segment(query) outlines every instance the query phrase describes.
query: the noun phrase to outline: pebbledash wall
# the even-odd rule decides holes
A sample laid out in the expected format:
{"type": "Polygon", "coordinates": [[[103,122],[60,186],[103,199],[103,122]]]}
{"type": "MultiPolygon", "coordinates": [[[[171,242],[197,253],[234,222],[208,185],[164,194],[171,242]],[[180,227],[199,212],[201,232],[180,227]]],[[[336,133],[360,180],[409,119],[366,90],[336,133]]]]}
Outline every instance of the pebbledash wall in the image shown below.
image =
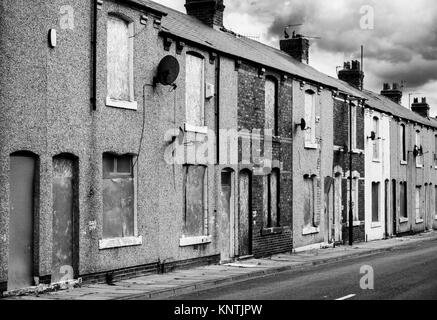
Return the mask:
{"type": "Polygon", "coordinates": [[[364,120],[365,125],[364,132],[366,137],[365,146],[365,170],[366,174],[365,189],[366,198],[365,205],[365,216],[366,242],[385,238],[386,213],[388,210],[388,197],[390,189],[390,116],[370,109],[365,109],[364,120]],[[375,140],[369,139],[373,131],[375,134],[375,140]]]}
{"type": "Polygon", "coordinates": [[[390,215],[390,222],[395,221],[389,224],[391,228],[390,234],[404,234],[415,233],[436,228],[437,204],[437,191],[436,187],[437,179],[437,167],[435,157],[437,153],[436,137],[436,133],[435,129],[428,127],[403,119],[397,117],[392,119],[390,124],[391,138],[391,190],[390,201],[392,204],[390,215]],[[417,166],[416,159],[413,153],[416,143],[416,132],[420,131],[423,141],[423,146],[424,154],[422,166],[417,166]],[[420,197],[422,219],[416,219],[416,187],[421,187],[422,191],[420,197]],[[407,217],[403,216],[401,207],[404,202],[402,198],[404,195],[401,191],[401,184],[406,184],[406,199],[405,197],[407,217]],[[405,144],[406,160],[403,159],[402,132],[405,127],[405,144]]]}
{"type": "Polygon", "coordinates": [[[293,249],[328,242],[328,217],[326,205],[327,196],[325,194],[325,178],[332,178],[333,158],[333,95],[332,91],[319,85],[294,80],[293,85],[293,121],[292,125],[293,131],[292,177],[293,185],[292,201],[293,223],[293,249]],[[305,95],[309,90],[314,96],[315,123],[315,143],[311,144],[306,143],[305,134],[298,125],[305,117],[305,95]],[[305,189],[305,180],[312,180],[313,186],[312,190],[305,189]]]}
{"type": "MultiPolygon", "coordinates": [[[[78,275],[90,280],[97,279],[106,272],[134,267],[133,274],[155,270],[156,263],[179,264],[196,263],[200,257],[206,263],[219,262],[222,247],[226,252],[228,244],[220,243],[222,234],[226,236],[225,223],[220,220],[217,205],[220,181],[214,164],[207,165],[207,231],[206,243],[182,244],[183,216],[183,165],[170,165],[163,159],[170,142],[163,141],[170,128],[185,128],[185,59],[187,51],[193,51],[205,57],[205,82],[216,83],[217,60],[209,62],[209,53],[188,45],[178,54],[175,45],[166,50],[159,32],[160,13],[143,7],[134,7],[120,4],[116,1],[105,1],[103,7],[98,10],[97,40],[97,83],[96,110],[92,110],[90,99],[92,85],[91,32],[92,2],[81,0],[70,4],[74,10],[74,29],[59,28],[59,11],[66,1],[35,1],[25,6],[13,1],[2,1],[0,63],[2,76],[0,98],[1,113],[0,176],[1,183],[0,194],[0,280],[3,290],[7,288],[8,274],[9,223],[9,155],[19,151],[31,153],[38,159],[35,189],[34,225],[35,231],[33,256],[34,276],[42,282],[49,282],[52,273],[53,207],[52,183],[53,179],[53,156],[69,153],[78,159],[78,237],[77,241],[78,261],[78,275]],[[102,247],[103,182],[102,153],[135,155],[138,159],[134,173],[136,181],[136,236],[134,240],[102,247]],[[108,13],[117,13],[132,22],[137,33],[134,39],[134,98],[137,103],[137,111],[106,106],[106,26],[108,13]],[[151,88],[155,69],[162,57],[169,54],[177,58],[181,67],[176,90],[170,92],[169,87],[151,88]],[[53,49],[47,45],[47,30],[57,28],[58,45],[53,49]],[[140,23],[142,14],[150,19],[146,26],[140,23]],[[28,19],[30,12],[39,12],[33,19],[28,19]],[[143,123],[145,130],[139,155],[143,123]]],[[[221,110],[220,122],[236,127],[237,75],[233,61],[221,58],[220,96],[224,106],[221,110]]],[[[216,127],[215,110],[216,97],[205,101],[205,122],[209,129],[214,131],[216,127]]],[[[119,271],[117,275],[132,274],[128,271],[119,271]]]]}

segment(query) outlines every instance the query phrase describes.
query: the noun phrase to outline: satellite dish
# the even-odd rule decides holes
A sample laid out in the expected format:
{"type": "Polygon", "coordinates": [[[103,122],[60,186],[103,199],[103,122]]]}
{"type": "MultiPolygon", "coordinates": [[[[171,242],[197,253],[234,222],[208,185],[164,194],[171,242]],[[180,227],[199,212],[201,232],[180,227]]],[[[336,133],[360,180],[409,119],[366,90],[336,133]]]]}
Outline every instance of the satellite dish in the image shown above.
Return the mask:
{"type": "Polygon", "coordinates": [[[175,57],[168,55],[167,54],[160,62],[158,66],[157,74],[154,80],[154,84],[159,83],[166,86],[173,85],[179,75],[180,67],[179,63],[175,57]]]}
{"type": "Polygon", "coordinates": [[[307,126],[306,122],[304,118],[302,118],[299,124],[298,122],[296,125],[296,127],[300,127],[302,131],[306,130],[307,126]]]}
{"type": "Polygon", "coordinates": [[[367,138],[369,138],[373,141],[376,140],[376,133],[373,131],[372,130],[370,137],[367,138]]]}

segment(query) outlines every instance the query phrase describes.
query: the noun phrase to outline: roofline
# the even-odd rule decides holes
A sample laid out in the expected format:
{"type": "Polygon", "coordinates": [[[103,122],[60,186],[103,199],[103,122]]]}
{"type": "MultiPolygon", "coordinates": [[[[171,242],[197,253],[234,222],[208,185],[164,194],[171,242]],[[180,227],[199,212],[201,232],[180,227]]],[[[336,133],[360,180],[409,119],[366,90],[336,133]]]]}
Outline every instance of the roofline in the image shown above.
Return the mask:
{"type": "MultiPolygon", "coordinates": [[[[310,79],[294,74],[288,72],[280,69],[244,58],[229,53],[205,44],[195,41],[186,38],[168,31],[161,30],[159,33],[159,36],[164,37],[166,36],[171,37],[177,40],[183,40],[187,43],[193,44],[208,51],[213,51],[225,56],[232,58],[236,60],[246,61],[264,67],[271,69],[284,74],[291,75],[292,78],[298,79],[318,85],[328,89],[336,91],[341,91],[337,88],[327,84],[310,79]]],[[[353,96],[347,92],[349,96],[353,96]]]]}
{"type": "Polygon", "coordinates": [[[165,12],[149,6],[144,3],[137,0],[109,0],[111,1],[130,6],[134,8],[142,9],[148,12],[157,16],[164,17],[168,15],[166,12],[165,12]]]}

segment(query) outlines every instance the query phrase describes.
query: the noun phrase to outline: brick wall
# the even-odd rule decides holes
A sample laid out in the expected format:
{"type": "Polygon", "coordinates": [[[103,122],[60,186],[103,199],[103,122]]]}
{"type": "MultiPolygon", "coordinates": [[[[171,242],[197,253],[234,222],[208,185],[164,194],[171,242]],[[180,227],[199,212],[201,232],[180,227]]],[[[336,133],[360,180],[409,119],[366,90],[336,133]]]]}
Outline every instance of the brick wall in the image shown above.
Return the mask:
{"type": "MultiPolygon", "coordinates": [[[[334,144],[340,147],[349,146],[349,104],[346,102],[335,100],[334,103],[334,120],[336,125],[334,127],[334,144]]],[[[365,170],[365,159],[364,154],[354,153],[352,156],[352,170],[359,172],[360,178],[358,189],[358,214],[360,221],[365,221],[365,190],[364,186],[365,170]]],[[[342,184],[342,199],[343,211],[342,213],[343,223],[347,221],[348,212],[347,211],[348,206],[347,201],[347,187],[350,165],[349,153],[341,151],[334,151],[334,167],[341,167],[345,178],[342,184]]],[[[356,133],[357,149],[362,150],[364,149],[364,143],[365,139],[364,134],[364,108],[357,108],[357,129],[356,133]]],[[[365,235],[364,226],[357,227],[354,227],[354,241],[365,241],[365,235]]],[[[344,223],[343,231],[343,240],[347,242],[348,236],[348,229],[345,224],[344,223]]]]}
{"type": "MultiPolygon", "coordinates": [[[[291,170],[292,150],[291,137],[292,133],[291,96],[291,84],[287,82],[281,82],[281,75],[276,73],[267,71],[267,75],[275,78],[278,82],[278,137],[273,138],[272,154],[274,162],[280,163],[280,202],[279,206],[280,214],[280,228],[267,231],[263,228],[263,176],[254,175],[252,179],[252,207],[253,215],[252,238],[252,253],[257,257],[266,256],[275,253],[287,252],[292,250],[292,212],[291,201],[292,187],[291,170]]],[[[242,64],[239,70],[238,93],[238,124],[239,130],[247,130],[251,132],[255,129],[263,129],[265,121],[265,77],[260,77],[256,66],[242,64]]],[[[264,155],[264,140],[261,136],[261,155],[264,155]]],[[[240,161],[241,159],[241,142],[240,144],[240,161]]]]}

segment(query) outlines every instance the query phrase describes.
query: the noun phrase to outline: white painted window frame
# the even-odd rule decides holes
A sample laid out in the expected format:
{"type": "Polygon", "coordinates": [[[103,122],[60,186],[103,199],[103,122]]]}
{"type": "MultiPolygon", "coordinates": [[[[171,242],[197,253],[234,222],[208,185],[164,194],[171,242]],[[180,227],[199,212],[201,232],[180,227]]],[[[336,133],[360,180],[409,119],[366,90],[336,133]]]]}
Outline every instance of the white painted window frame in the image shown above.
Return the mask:
{"type": "Polygon", "coordinates": [[[400,156],[400,164],[403,165],[408,165],[408,159],[407,142],[407,138],[406,131],[407,133],[407,128],[406,124],[402,123],[401,123],[399,127],[400,128],[399,130],[400,156]],[[405,151],[405,161],[403,158],[403,154],[405,151]],[[405,144],[404,146],[403,140],[405,140],[405,144]]]}
{"type": "Polygon", "coordinates": [[[113,99],[107,95],[106,99],[106,106],[109,107],[119,108],[123,109],[136,110],[138,109],[138,104],[135,100],[134,91],[134,44],[135,26],[134,22],[130,19],[120,15],[116,14],[111,14],[110,17],[114,17],[121,20],[125,21],[128,25],[129,39],[129,49],[128,47],[129,53],[129,94],[130,98],[129,101],[117,100],[113,99]]]}

